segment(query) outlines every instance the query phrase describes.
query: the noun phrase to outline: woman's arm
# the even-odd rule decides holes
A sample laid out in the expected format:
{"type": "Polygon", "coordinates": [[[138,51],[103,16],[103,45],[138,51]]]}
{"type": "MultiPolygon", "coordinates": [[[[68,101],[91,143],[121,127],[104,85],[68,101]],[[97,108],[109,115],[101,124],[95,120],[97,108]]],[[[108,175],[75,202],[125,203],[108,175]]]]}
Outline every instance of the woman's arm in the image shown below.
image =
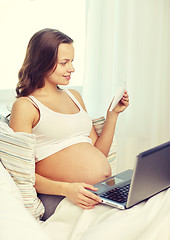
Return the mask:
{"type": "MultiPolygon", "coordinates": [[[[99,138],[93,126],[90,134],[90,138],[91,138],[94,145],[97,148],[107,157],[112,143],[115,131],[115,129],[119,113],[123,112],[128,106],[129,104],[129,97],[127,93],[127,91],[126,90],[122,98],[112,111],[107,110],[107,114],[104,126],[99,138]]],[[[80,94],[76,91],[74,90],[70,90],[75,96],[78,100],[86,112],[86,109],[83,101],[80,94]]]]}
{"type": "Polygon", "coordinates": [[[32,133],[32,128],[36,119],[36,118],[39,114],[38,115],[38,110],[34,107],[28,98],[21,97],[15,101],[12,107],[10,118],[9,125],[15,132],[19,132],[32,133]]]}
{"type": "MultiPolygon", "coordinates": [[[[107,114],[104,126],[102,131],[99,137],[96,139],[95,146],[96,147],[107,157],[113,140],[116,125],[119,114],[125,110],[128,107],[129,103],[129,97],[127,93],[127,91],[126,90],[122,98],[112,111],[107,110],[107,114]]],[[[92,137],[93,139],[93,134],[92,137]]],[[[109,107],[110,109],[110,106],[109,107]]]]}
{"type": "MultiPolygon", "coordinates": [[[[111,113],[113,114],[108,113],[106,119],[101,133],[99,137],[97,137],[95,142],[94,145],[97,148],[107,157],[112,143],[115,131],[118,115],[117,113],[111,113]]],[[[91,134],[91,138],[94,139],[95,135],[92,131],[91,134]]]]}
{"type": "Polygon", "coordinates": [[[40,175],[36,174],[36,179],[35,186],[36,190],[38,193],[55,195],[59,195],[68,197],[73,203],[84,209],[90,209],[94,208],[95,205],[101,202],[101,199],[95,194],[87,190],[97,191],[95,190],[97,190],[94,186],[84,183],[74,183],[62,182],[54,181],[40,175]]]}

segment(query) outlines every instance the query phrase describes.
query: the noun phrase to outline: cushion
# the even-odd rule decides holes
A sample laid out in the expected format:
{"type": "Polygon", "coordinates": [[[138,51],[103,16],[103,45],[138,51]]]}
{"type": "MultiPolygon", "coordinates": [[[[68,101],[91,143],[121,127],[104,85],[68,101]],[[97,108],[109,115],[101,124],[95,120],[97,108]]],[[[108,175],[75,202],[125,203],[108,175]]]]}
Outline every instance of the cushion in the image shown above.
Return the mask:
{"type": "Polygon", "coordinates": [[[0,114],[0,121],[4,122],[8,124],[9,122],[9,120],[7,118],[0,114]]]}
{"type": "Polygon", "coordinates": [[[3,240],[15,239],[20,240],[35,240],[39,239],[44,240],[48,240],[50,239],[40,225],[36,221],[29,213],[24,206],[23,200],[19,191],[16,185],[8,172],[4,167],[0,161],[0,217],[0,239],[3,240]]]}
{"type": "Polygon", "coordinates": [[[4,167],[1,161],[0,162],[0,186],[1,192],[3,188],[4,189],[10,193],[13,197],[17,199],[23,204],[23,200],[19,191],[19,190],[11,177],[9,173],[4,167]]]}
{"type": "MultiPolygon", "coordinates": [[[[115,175],[117,170],[117,168],[116,161],[117,163],[116,156],[116,138],[114,137],[111,145],[109,153],[107,158],[109,162],[111,167],[112,175],[115,175]]],[[[103,117],[99,117],[101,118],[93,119],[93,125],[95,129],[98,136],[100,136],[101,133],[105,122],[105,118],[103,117]]]]}
{"type": "Polygon", "coordinates": [[[24,202],[24,205],[35,218],[37,221],[41,218],[44,212],[44,207],[42,203],[38,197],[36,191],[34,187],[35,183],[35,142],[36,144],[35,135],[31,134],[19,132],[14,132],[1,118],[0,123],[0,157],[1,161],[4,166],[8,171],[19,189],[24,202]]]}

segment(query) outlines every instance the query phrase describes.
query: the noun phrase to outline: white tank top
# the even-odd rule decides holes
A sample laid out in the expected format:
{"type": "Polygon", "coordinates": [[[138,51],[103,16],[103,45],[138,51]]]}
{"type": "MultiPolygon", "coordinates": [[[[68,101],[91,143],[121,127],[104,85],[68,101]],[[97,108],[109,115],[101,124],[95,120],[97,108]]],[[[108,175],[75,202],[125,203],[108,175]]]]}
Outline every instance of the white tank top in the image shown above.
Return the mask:
{"type": "Polygon", "coordinates": [[[34,96],[29,96],[39,109],[40,113],[40,118],[38,124],[32,129],[32,133],[35,134],[36,140],[36,162],[41,160],[57,152],[74,144],[82,142],[87,142],[92,144],[92,141],[89,136],[92,128],[92,123],[91,119],[87,113],[82,107],[78,101],[70,91],[66,89],[65,91],[79,108],[79,112],[74,114],[66,114],[58,113],[50,109],[44,105],[38,100],[34,96]]]}

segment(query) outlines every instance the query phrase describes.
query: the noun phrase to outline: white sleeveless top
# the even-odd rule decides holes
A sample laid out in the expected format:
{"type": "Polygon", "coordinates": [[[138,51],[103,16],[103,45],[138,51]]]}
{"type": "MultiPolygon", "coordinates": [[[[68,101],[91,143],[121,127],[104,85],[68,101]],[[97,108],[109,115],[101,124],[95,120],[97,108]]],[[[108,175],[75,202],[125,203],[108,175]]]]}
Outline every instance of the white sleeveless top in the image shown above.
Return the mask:
{"type": "Polygon", "coordinates": [[[82,107],[78,101],[70,91],[66,89],[66,92],[78,107],[80,111],[74,114],[66,114],[58,113],[50,109],[44,105],[38,100],[34,96],[29,96],[39,109],[40,113],[40,118],[38,124],[32,129],[32,133],[36,135],[36,162],[41,160],[57,152],[74,144],[82,142],[87,142],[92,144],[92,141],[89,136],[92,128],[92,123],[91,119],[87,113],[82,107]]]}

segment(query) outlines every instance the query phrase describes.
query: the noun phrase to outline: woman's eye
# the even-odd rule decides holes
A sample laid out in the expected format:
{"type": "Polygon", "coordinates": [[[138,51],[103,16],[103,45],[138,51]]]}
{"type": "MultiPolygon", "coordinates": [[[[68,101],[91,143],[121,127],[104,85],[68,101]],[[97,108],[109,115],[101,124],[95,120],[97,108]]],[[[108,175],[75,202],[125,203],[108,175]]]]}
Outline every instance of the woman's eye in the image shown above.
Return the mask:
{"type": "Polygon", "coordinates": [[[61,65],[64,65],[62,66],[66,65],[67,62],[62,62],[61,65]]]}

